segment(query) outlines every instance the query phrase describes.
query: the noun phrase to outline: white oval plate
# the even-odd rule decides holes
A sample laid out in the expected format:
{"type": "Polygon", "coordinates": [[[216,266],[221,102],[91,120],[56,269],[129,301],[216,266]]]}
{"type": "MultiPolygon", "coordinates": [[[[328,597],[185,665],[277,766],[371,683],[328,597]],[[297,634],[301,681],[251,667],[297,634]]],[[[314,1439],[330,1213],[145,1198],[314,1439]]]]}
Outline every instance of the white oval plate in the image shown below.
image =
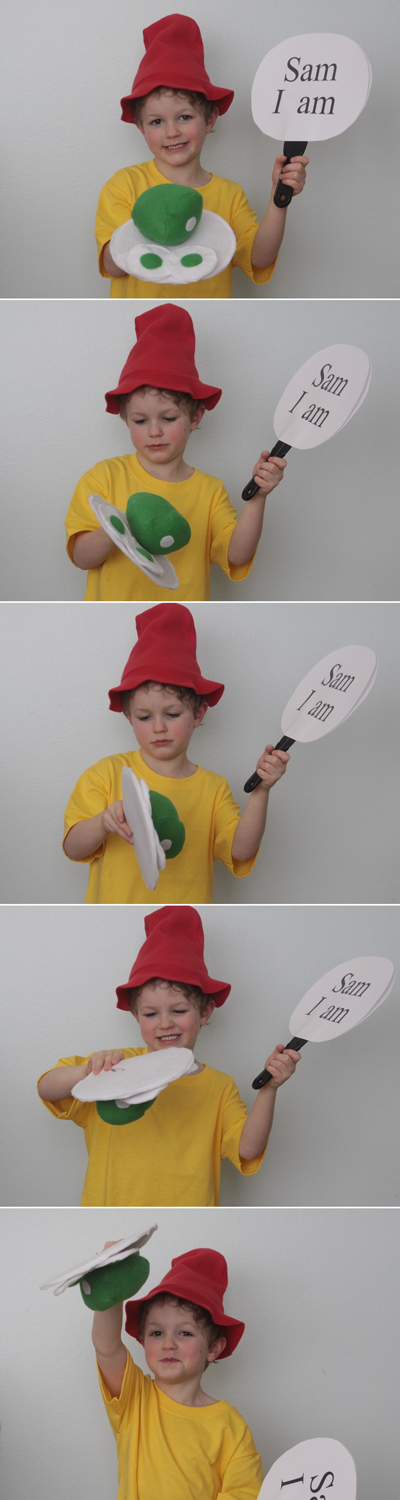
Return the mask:
{"type": "Polygon", "coordinates": [[[110,505],[103,497],[91,494],[88,498],[92,509],[101,526],[120,549],[154,584],[164,588],[175,589],[179,586],[179,580],[175,571],[168,558],[163,555],[154,555],[151,561],[145,557],[138,549],[139,545],[128,526],[126,515],[115,506],[110,505]],[[124,524],[124,534],[118,532],[111,522],[111,516],[116,516],[124,524]]]}
{"type": "Polygon", "coordinates": [[[110,241],[110,252],[115,263],[128,274],[154,283],[179,285],[209,279],[223,271],[232,260],[236,247],[236,237],[230,225],[220,216],[204,209],[196,233],[196,241],[190,239],[179,246],[164,246],[146,240],[131,219],[114,231],[110,241]],[[158,254],[162,259],[163,266],[148,270],[140,264],[140,256],[145,251],[158,254]],[[201,266],[184,267],[181,263],[181,256],[198,251],[205,257],[201,266]],[[206,258],[208,262],[207,269],[204,269],[206,258]]]}

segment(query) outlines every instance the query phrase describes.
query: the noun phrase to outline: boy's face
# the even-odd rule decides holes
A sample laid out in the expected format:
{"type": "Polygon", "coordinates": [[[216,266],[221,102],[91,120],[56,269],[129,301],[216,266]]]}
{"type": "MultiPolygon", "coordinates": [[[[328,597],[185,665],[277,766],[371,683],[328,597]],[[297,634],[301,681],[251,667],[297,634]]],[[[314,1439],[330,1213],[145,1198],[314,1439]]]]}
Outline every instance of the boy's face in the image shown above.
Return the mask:
{"type": "Polygon", "coordinates": [[[144,1335],[144,1350],[147,1364],[158,1381],[172,1385],[187,1379],[198,1378],[199,1384],[207,1362],[211,1363],[216,1356],[225,1347],[226,1341],[223,1337],[210,1348],[206,1331],[195,1319],[189,1309],[180,1308],[178,1303],[170,1302],[163,1303],[155,1300],[152,1304],[146,1319],[144,1335]]]}
{"type": "Polygon", "coordinates": [[[208,705],[203,705],[195,710],[187,701],[162,686],[155,685],[147,688],[141,686],[135,690],[130,700],[128,717],[133,729],[140,748],[145,751],[162,767],[186,752],[195,727],[202,722],[208,705]]]}
{"type": "Polygon", "coordinates": [[[172,1047],[185,1047],[193,1050],[201,1027],[205,1025],[214,1008],[215,1003],[211,998],[202,1016],[195,1002],[187,999],[183,993],[168,981],[157,981],[157,984],[145,985],[136,1001],[136,1013],[143,1041],[150,1052],[172,1047]]]}
{"type": "Polygon", "coordinates": [[[172,462],[183,456],[190,432],[197,428],[204,412],[205,407],[200,409],[192,419],[186,407],[178,405],[171,397],[162,395],[156,388],[142,393],[138,391],[132,393],[127,406],[125,420],[130,433],[132,443],[140,459],[149,462],[152,467],[172,462]]]}
{"type": "Polygon", "coordinates": [[[218,115],[218,109],[213,110],[207,123],[201,110],[183,95],[176,94],[167,89],[161,93],[148,95],[142,108],[141,119],[137,122],[149,148],[152,151],[161,172],[165,166],[170,170],[171,166],[186,167],[189,163],[199,160],[206,135],[211,131],[218,115]]]}

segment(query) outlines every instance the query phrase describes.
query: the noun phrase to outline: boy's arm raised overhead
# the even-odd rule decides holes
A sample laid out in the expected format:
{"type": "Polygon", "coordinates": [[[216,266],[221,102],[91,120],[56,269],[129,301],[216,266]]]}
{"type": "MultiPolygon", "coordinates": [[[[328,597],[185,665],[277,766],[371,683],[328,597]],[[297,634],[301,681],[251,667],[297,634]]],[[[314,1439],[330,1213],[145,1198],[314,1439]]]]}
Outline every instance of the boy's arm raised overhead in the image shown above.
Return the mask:
{"type": "Polygon", "coordinates": [[[232,844],[232,855],[235,860],[246,861],[254,855],[259,847],[265,828],[270,788],[285,774],[290,757],[287,752],[276,750],[272,744],[265,746],[267,747],[257,763],[257,772],[261,779],[260,783],[250,794],[246,808],[236,826],[232,844]]]}
{"type": "Polygon", "coordinates": [[[127,1350],[121,1339],[123,1304],[119,1303],[108,1309],[94,1314],[92,1330],[92,1339],[96,1353],[97,1362],[111,1396],[119,1398],[121,1392],[127,1359],[127,1350]]]}
{"type": "Polygon", "coordinates": [[[282,242],[285,229],[287,209],[279,207],[274,203],[274,194],[279,180],[283,181],[286,186],[292,186],[294,197],[303,191],[306,179],[306,173],[305,168],[310,159],[305,156],[295,157],[285,166],[286,156],[277,155],[273,169],[271,198],[266,212],[259,226],[254,239],[252,249],[252,265],[259,269],[264,269],[276,259],[282,242]]]}

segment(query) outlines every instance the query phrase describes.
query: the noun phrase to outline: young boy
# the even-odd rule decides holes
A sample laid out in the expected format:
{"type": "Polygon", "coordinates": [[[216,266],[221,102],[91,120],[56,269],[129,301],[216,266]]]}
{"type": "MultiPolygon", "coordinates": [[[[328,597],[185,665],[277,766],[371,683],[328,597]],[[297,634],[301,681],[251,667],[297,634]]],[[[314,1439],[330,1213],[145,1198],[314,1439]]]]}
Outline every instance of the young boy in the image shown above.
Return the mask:
{"type": "Polygon", "coordinates": [[[109,692],[111,710],[124,713],[133,729],[140,749],[105,758],[82,773],[65,811],[64,852],[70,859],[90,863],[87,903],[147,903],[148,891],[132,848],[133,836],[124,815],[121,785],[122,770],[126,765],[151,791],[168,800],[173,817],[183,826],[184,840],[177,856],[171,848],[154,893],[155,901],[208,903],[212,900],[213,862],[220,858],[238,878],[251,873],[266,824],[269,790],[285,773],[289,755],[268,745],[256,766],[261,782],[251,793],[242,816],[225,778],[190,761],[187,754],[194,728],[200,725],[209,706],[216,704],[224,692],[223,684],[202,677],[196,658],[196,633],[192,615],[184,605],[161,604],[136,616],[138,640],[123,671],[121,683],[109,692]]]}
{"type": "Polygon", "coordinates": [[[101,1119],[94,1102],[81,1103],[70,1091],[85,1076],[108,1070],[122,1059],[173,1047],[194,1049],[201,1028],[206,1025],[214,1008],[222,1006],[230,992],[230,985],[210,978],[204,960],[204,935],[199,912],[184,906],[163,908],[145,917],[146,940],[139,952],[127,982],[117,988],[118,1008],[130,1011],[138,1021],[145,1047],[92,1053],[89,1058],[64,1058],[38,1081],[38,1092],[49,1111],[59,1119],[71,1120],[84,1129],[89,1158],[81,1206],[131,1205],[212,1206],[219,1204],[221,1160],[227,1156],[244,1176],[252,1175],[260,1168],[272,1126],[277,1089],[293,1074],[300,1054],[278,1046],[267,1062],[272,1079],[258,1091],[249,1116],[232,1077],[197,1061],[197,1071],[183,1076],[163,1090],[141,1118],[118,1127],[101,1119]]]}
{"type": "Polygon", "coordinates": [[[218,563],[229,578],[236,582],[249,575],[261,531],[266,497],[282,479],[286,461],[263,452],[255,469],[260,490],[238,518],[221,481],[188,466],[183,457],[190,433],[198,428],[206,408],[212,409],[220,399],[221,389],[200,382],[195,363],[195,333],[189,312],[171,304],[165,304],[135,318],[137,340],[120,375],[118,386],[105,394],[107,411],[120,414],[125,422],[137,453],[101,462],[85,474],[77,486],[66,518],[67,550],[73,564],[88,571],[86,600],[171,600],[171,590],[156,584],[121,551],[98,523],[87,496],[96,493],[125,513],[131,493],[156,493],[171,504],[189,523],[190,541],[172,553],[180,583],[173,598],[202,600],[209,598],[210,563],[218,563]]]}
{"type": "Polygon", "coordinates": [[[207,172],[201,165],[202,147],[219,114],[224,114],[232,103],[233,91],[212,86],[205,69],[203,44],[198,24],[188,16],[174,14],[162,18],[144,30],[145,55],[141,62],[129,95],[121,99],[122,119],[136,124],[154,157],[152,161],[120,170],[105,185],[100,195],[95,228],[101,276],[111,278],[111,297],[169,297],[171,285],[146,281],[127,275],[113,261],[109,244],[113,230],[128,221],[136,199],[148,189],[167,181],[196,189],[203,198],[204,209],[216,213],[230,224],[236,236],[237,244],[232,263],[216,276],[172,288],[174,297],[231,297],[233,266],[240,266],[255,284],[263,285],[271,278],[283,236],[287,210],[274,205],[273,196],[280,177],[297,194],[303,190],[308,157],[294,157],[286,167],[283,154],[276,157],[272,177],[273,188],[269,204],[260,226],[241,187],[236,183],[207,172]]]}
{"type": "Polygon", "coordinates": [[[242,1336],[245,1324],[225,1314],[223,1301],[228,1279],[225,1257],[215,1250],[197,1248],[175,1258],[164,1280],[146,1296],[126,1302],[126,1331],[142,1345],[153,1380],[136,1366],[121,1339],[123,1304],[94,1314],[92,1335],[98,1363],[101,1392],[117,1444],[120,1484],[117,1500],[188,1500],[188,1496],[201,1496],[201,1500],[216,1500],[217,1495],[252,1500],[258,1497],[263,1478],[262,1464],[250,1430],[238,1410],[224,1400],[216,1400],[201,1387],[202,1376],[211,1364],[232,1354],[242,1336]]]}

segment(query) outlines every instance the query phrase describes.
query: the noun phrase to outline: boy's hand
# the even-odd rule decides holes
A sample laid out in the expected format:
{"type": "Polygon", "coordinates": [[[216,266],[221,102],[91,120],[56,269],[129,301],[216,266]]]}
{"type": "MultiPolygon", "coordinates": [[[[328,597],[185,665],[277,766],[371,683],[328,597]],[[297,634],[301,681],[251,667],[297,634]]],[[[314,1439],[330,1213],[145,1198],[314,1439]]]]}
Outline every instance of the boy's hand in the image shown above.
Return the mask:
{"type": "MultiPolygon", "coordinates": [[[[298,1061],[301,1060],[301,1053],[285,1048],[283,1044],[278,1044],[271,1056],[266,1060],[265,1067],[273,1076],[264,1087],[276,1090],[294,1074],[298,1061]]],[[[264,1092],[261,1088],[260,1093],[264,1092]]]]}
{"type": "Polygon", "coordinates": [[[309,163],[309,158],[306,156],[301,156],[293,157],[288,164],[284,155],[278,155],[275,160],[272,176],[273,190],[275,190],[279,181],[282,180],[285,185],[292,187],[294,195],[297,195],[303,191],[306,180],[306,167],[309,163]]]}
{"type": "Polygon", "coordinates": [[[125,819],[124,810],[122,801],[117,800],[113,803],[103,812],[102,817],[104,836],[110,833],[118,834],[133,846],[134,840],[129,826],[125,819]]]}
{"type": "MultiPolygon", "coordinates": [[[[267,791],[285,774],[290,755],[282,750],[275,750],[273,745],[267,745],[263,754],[257,762],[256,770],[264,786],[267,791]]],[[[260,790],[257,786],[256,791],[260,790]]]]}
{"type": "Polygon", "coordinates": [[[269,450],[263,450],[259,459],[253,470],[253,475],[257,480],[260,491],[265,494],[270,494],[283,478],[284,471],[287,465],[286,460],[278,457],[270,458],[269,450]]]}
{"type": "Polygon", "coordinates": [[[102,1051],[91,1055],[86,1068],[85,1076],[89,1075],[91,1072],[95,1075],[99,1074],[102,1070],[108,1071],[119,1062],[123,1060],[123,1052],[111,1051],[102,1051]]]}

